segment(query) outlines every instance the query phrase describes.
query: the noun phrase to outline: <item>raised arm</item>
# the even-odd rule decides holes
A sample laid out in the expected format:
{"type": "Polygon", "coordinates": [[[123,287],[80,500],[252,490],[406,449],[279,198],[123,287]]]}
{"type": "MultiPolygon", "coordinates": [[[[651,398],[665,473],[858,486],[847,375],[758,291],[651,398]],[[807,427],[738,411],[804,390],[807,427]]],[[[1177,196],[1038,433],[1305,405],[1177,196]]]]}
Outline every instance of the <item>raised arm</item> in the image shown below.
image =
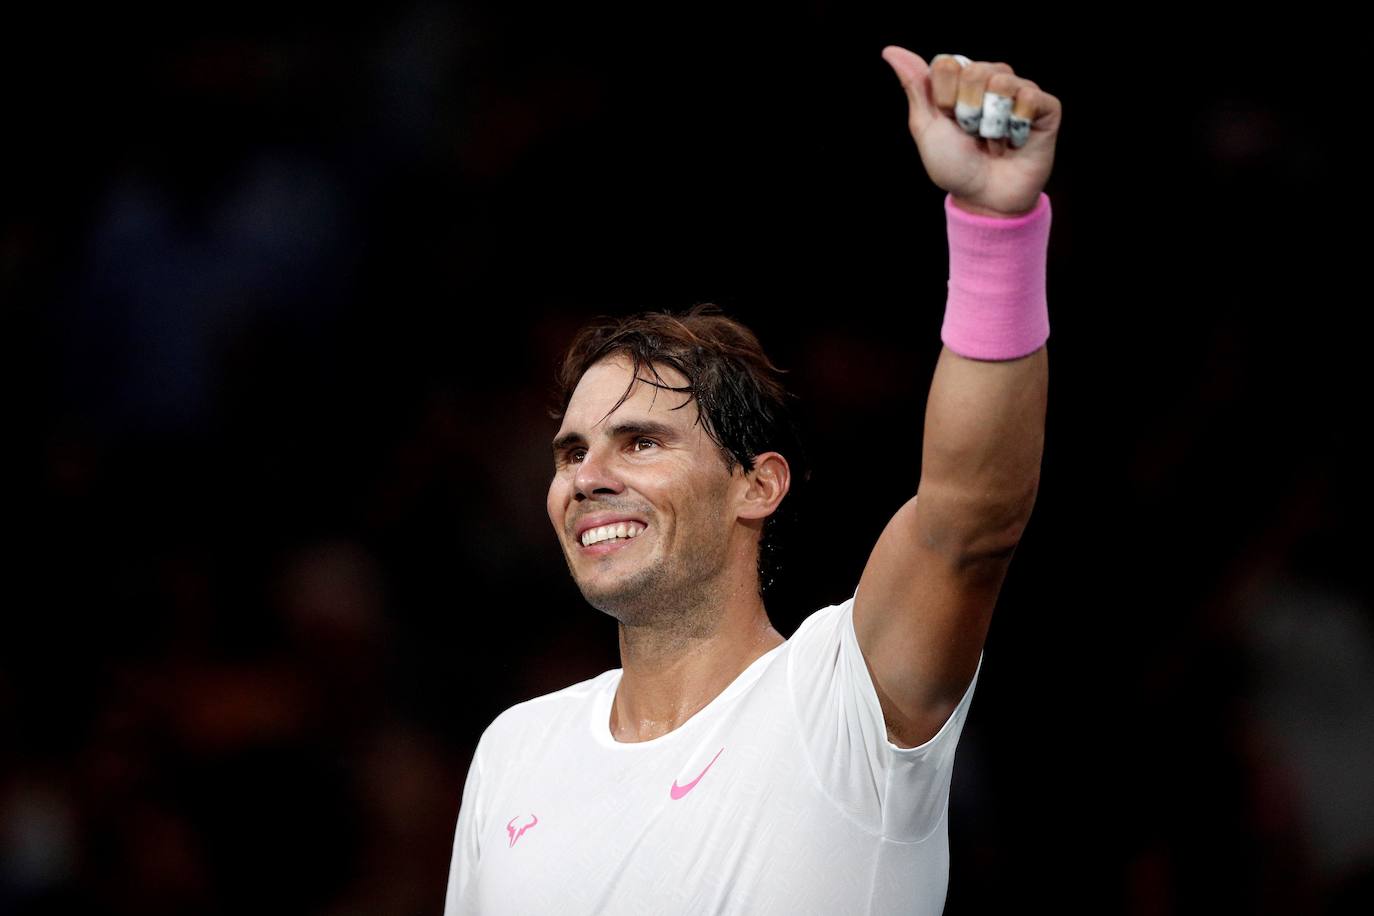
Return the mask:
{"type": "Polygon", "coordinates": [[[901,508],[882,533],[861,578],[854,609],[855,630],[879,696],[891,741],[910,748],[932,738],[958,703],[974,675],[1000,588],[1013,552],[1030,517],[1038,486],[1047,398],[1047,374],[1044,257],[1050,212],[1041,192],[1051,168],[1060,116],[1060,102],[1001,63],[970,62],[941,54],[930,65],[910,51],[889,46],[883,53],[908,95],[910,129],[930,178],[946,192],[951,248],[951,280],[940,356],[927,402],[919,494],[901,508]]]}

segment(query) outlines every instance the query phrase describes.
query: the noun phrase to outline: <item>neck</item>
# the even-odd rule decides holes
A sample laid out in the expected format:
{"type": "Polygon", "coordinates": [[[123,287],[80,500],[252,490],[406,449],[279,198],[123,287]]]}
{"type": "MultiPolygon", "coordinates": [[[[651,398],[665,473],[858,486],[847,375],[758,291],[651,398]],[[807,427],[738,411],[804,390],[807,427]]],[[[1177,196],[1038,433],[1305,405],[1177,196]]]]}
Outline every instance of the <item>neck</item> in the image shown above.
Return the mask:
{"type": "Polygon", "coordinates": [[[643,625],[619,625],[619,639],[623,673],[611,711],[610,726],[614,739],[623,742],[645,741],[673,731],[715,698],[754,661],[786,640],[773,628],[756,588],[738,588],[731,594],[717,595],[691,608],[682,609],[669,620],[659,619],[643,625]]]}

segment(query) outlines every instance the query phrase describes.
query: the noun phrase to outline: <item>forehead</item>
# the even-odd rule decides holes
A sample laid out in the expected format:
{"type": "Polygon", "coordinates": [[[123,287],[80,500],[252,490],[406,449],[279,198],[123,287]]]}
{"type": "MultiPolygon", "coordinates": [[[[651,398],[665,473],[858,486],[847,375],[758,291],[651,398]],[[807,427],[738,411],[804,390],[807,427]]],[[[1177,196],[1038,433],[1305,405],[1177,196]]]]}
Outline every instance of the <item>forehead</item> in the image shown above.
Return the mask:
{"type": "Polygon", "coordinates": [[[574,430],[585,431],[600,424],[610,415],[642,417],[684,428],[693,426],[697,419],[697,404],[687,394],[663,389],[656,385],[683,387],[688,383],[684,375],[666,365],[641,366],[637,378],[632,377],[632,363],[628,357],[618,355],[604,359],[590,367],[581,378],[569,402],[562,424],[563,431],[574,430]],[[615,407],[632,383],[633,387],[621,407],[615,407]]]}

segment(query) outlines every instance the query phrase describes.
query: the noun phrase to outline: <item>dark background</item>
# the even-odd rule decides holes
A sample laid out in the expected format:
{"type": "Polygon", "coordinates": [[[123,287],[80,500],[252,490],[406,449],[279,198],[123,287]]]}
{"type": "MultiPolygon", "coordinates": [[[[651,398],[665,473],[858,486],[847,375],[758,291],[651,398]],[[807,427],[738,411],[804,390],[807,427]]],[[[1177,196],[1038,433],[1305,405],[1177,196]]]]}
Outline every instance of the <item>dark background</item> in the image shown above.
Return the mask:
{"type": "Polygon", "coordinates": [[[1040,502],[1003,591],[954,779],[948,914],[1048,908],[1091,913],[1369,913],[1374,885],[1374,640],[1367,569],[1364,344],[1352,332],[1368,298],[1340,281],[1366,260],[1337,219],[1362,216],[1363,113],[1323,17],[1130,13],[1048,21],[1035,9],[930,12],[915,4],[813,2],[805,4],[580,5],[409,2],[368,13],[261,3],[199,6],[176,13],[18,14],[0,37],[5,140],[0,178],[0,296],[6,319],[11,539],[0,669],[0,913],[440,913],[463,777],[479,733],[506,706],[618,666],[614,623],[581,602],[543,512],[553,429],[544,409],[559,349],[588,317],[714,301],[755,328],[798,392],[817,470],[790,574],[769,607],[785,636],[811,611],[851,595],[871,543],[918,482],[922,409],[937,354],[946,273],[941,194],[923,175],[884,44],[1005,61],[1062,99],[1065,112],[1051,192],[1051,400],[1040,502]]]}

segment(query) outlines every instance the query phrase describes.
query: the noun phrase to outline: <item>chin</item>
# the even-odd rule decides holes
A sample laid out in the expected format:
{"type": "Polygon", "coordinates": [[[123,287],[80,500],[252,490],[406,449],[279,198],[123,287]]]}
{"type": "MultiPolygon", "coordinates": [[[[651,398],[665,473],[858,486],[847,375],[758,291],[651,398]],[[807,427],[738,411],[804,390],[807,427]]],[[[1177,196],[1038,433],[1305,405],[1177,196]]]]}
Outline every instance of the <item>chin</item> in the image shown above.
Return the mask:
{"type": "Polygon", "coordinates": [[[593,607],[615,618],[625,625],[641,625],[650,623],[667,612],[671,613],[670,591],[661,577],[650,571],[629,578],[615,581],[589,582],[577,579],[577,584],[585,600],[593,607]]]}
{"type": "Polygon", "coordinates": [[[615,618],[623,623],[634,625],[644,616],[645,602],[640,595],[640,591],[633,588],[609,586],[592,586],[579,582],[579,589],[587,603],[598,610],[615,618]]]}
{"type": "Polygon", "coordinates": [[[624,627],[650,627],[667,632],[698,636],[710,633],[718,622],[717,610],[721,602],[712,598],[708,581],[683,575],[671,575],[659,566],[639,571],[624,579],[595,583],[577,582],[585,600],[596,609],[614,618],[624,627]]]}

